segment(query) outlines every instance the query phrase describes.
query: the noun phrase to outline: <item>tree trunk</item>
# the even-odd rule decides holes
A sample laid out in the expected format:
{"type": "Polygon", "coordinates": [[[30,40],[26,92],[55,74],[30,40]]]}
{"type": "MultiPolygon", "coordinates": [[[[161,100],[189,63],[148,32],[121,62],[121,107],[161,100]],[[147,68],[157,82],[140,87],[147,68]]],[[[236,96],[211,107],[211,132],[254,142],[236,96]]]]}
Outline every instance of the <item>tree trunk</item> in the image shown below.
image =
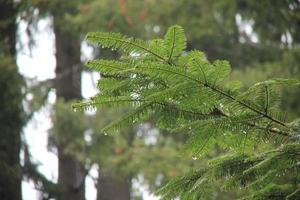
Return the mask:
{"type": "Polygon", "coordinates": [[[130,178],[126,178],[114,179],[109,172],[108,172],[104,170],[99,170],[97,189],[97,200],[130,200],[131,196],[131,180],[130,178]]]}
{"type": "Polygon", "coordinates": [[[0,57],[1,61],[0,66],[0,92],[1,90],[0,99],[0,200],[17,200],[21,199],[21,173],[19,161],[20,145],[21,141],[20,136],[23,123],[22,94],[21,90],[22,86],[21,76],[18,72],[15,59],[16,57],[16,19],[17,11],[14,5],[14,0],[3,1],[1,0],[0,13],[0,57]]]}
{"type": "MultiPolygon", "coordinates": [[[[66,101],[68,101],[81,98],[81,72],[80,49],[80,41],[79,34],[75,34],[68,31],[63,30],[61,26],[57,25],[61,17],[54,14],[54,27],[56,50],[56,81],[55,86],[57,99],[63,99],[66,101]]],[[[85,199],[84,184],[85,176],[84,170],[84,166],[72,156],[64,154],[64,144],[58,142],[57,148],[58,152],[58,159],[59,163],[58,172],[58,184],[62,186],[63,190],[61,200],[81,200],[85,199]]]]}

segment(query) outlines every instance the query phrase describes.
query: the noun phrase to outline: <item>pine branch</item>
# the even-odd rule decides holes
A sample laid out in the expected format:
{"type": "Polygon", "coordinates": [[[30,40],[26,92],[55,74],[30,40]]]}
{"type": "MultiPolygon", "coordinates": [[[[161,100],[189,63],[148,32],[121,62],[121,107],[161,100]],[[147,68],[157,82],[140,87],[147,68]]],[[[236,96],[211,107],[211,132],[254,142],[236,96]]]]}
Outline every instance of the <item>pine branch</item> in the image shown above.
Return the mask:
{"type": "Polygon", "coordinates": [[[268,114],[269,102],[269,92],[267,84],[265,87],[265,97],[266,95],[265,99],[266,97],[265,102],[265,108],[264,109],[266,114],[268,114]]]}
{"type": "MultiPolygon", "coordinates": [[[[151,66],[147,66],[147,70],[148,69],[165,72],[183,77],[187,79],[195,82],[204,87],[208,88],[213,91],[233,101],[258,114],[263,117],[268,119],[271,121],[284,127],[288,126],[287,125],[279,120],[275,118],[274,118],[268,114],[259,110],[252,106],[240,100],[239,100],[233,96],[222,90],[205,82],[203,82],[197,79],[182,73],[174,70],[170,68],[170,69],[155,67],[151,66]]],[[[135,68],[142,68],[144,67],[138,66],[135,68]]],[[[277,132],[272,131],[272,132],[277,133],[277,132]]]]}
{"type": "Polygon", "coordinates": [[[203,85],[213,90],[227,98],[232,100],[254,112],[272,121],[273,122],[285,127],[286,127],[286,124],[275,118],[274,118],[266,113],[263,112],[246,103],[239,100],[233,96],[227,93],[226,92],[212,86],[207,85],[203,85]]]}
{"type": "Polygon", "coordinates": [[[163,61],[168,63],[168,60],[162,56],[151,50],[146,43],[140,40],[133,40],[135,39],[125,37],[120,34],[114,33],[89,32],[86,37],[89,42],[92,43],[108,48],[114,48],[122,50],[127,53],[131,53],[137,51],[137,53],[142,52],[148,53],[154,56],[163,61]]]}
{"type": "Polygon", "coordinates": [[[178,56],[186,47],[186,37],[185,37],[183,28],[177,25],[176,25],[169,28],[164,38],[164,43],[166,54],[166,55],[168,58],[168,63],[171,64],[172,64],[172,58],[178,56]]]}
{"type": "MultiPolygon", "coordinates": [[[[279,100],[278,87],[285,85],[299,85],[299,81],[291,79],[274,79],[257,83],[241,93],[241,82],[228,82],[227,79],[231,71],[230,64],[226,61],[209,62],[201,51],[190,51],[183,56],[182,52],[186,47],[186,40],[183,29],[176,25],[169,28],[164,39],[157,39],[147,42],[131,38],[115,33],[89,33],[87,39],[91,42],[104,47],[120,50],[128,54],[118,61],[104,60],[88,61],[87,66],[101,73],[102,77],[98,84],[100,91],[98,95],[86,102],[74,104],[75,109],[81,109],[92,108],[106,105],[129,106],[133,109],[118,120],[107,126],[104,130],[116,130],[124,125],[139,122],[149,118],[153,114],[157,116],[160,127],[170,130],[190,133],[188,148],[198,155],[201,152],[211,149],[213,145],[219,144],[222,149],[232,148],[241,152],[240,144],[250,147],[252,156],[240,153],[223,157],[209,163],[208,167],[178,178],[166,185],[159,193],[163,199],[179,198],[185,200],[205,198],[207,189],[218,180],[223,182],[225,188],[240,185],[254,191],[248,198],[255,198],[260,195],[267,198],[274,197],[293,197],[299,193],[295,184],[282,184],[282,180],[273,174],[292,172],[299,164],[300,147],[298,143],[286,144],[279,148],[256,155],[252,153],[253,147],[257,147],[257,138],[263,141],[270,140],[269,135],[282,136],[298,140],[299,125],[298,120],[287,124],[277,109],[279,100]],[[277,181],[275,185],[270,184],[273,180],[277,181]]],[[[277,140],[284,137],[277,137],[270,142],[277,144],[283,143],[277,140]]],[[[294,181],[288,176],[284,178],[290,183],[294,181]]]]}
{"type": "MultiPolygon", "coordinates": [[[[206,179],[211,180],[205,183],[212,185],[221,180],[223,181],[223,185],[228,187],[232,184],[237,185],[240,187],[246,188],[253,187],[254,192],[251,196],[247,197],[251,199],[256,195],[265,196],[276,196],[276,192],[281,190],[268,190],[276,185],[274,184],[269,184],[269,179],[280,179],[276,174],[284,172],[293,171],[300,154],[300,145],[292,143],[280,148],[265,152],[259,155],[251,156],[244,154],[227,155],[210,161],[207,167],[194,171],[182,176],[177,177],[156,192],[156,195],[161,197],[164,199],[170,199],[178,197],[188,193],[191,198],[183,198],[184,200],[199,199],[195,197],[197,190],[201,190],[204,186],[200,184],[206,179]],[[283,161],[286,165],[280,165],[283,161]],[[259,187],[255,187],[255,185],[259,185],[259,187]],[[271,166],[272,166],[272,170],[270,171],[271,166]]],[[[298,188],[290,188],[280,195],[282,199],[294,197],[300,194],[298,188]]],[[[287,181],[287,178],[282,181],[287,181]]]]}

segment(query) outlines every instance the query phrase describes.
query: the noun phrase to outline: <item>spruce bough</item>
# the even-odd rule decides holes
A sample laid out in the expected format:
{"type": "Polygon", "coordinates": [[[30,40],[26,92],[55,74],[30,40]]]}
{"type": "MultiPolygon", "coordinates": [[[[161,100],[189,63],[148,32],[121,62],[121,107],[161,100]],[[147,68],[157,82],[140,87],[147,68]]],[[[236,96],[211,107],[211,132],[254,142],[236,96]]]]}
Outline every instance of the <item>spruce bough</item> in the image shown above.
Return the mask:
{"type": "Polygon", "coordinates": [[[288,122],[279,107],[281,86],[299,86],[299,80],[278,78],[257,83],[246,90],[239,81],[228,81],[231,70],[230,64],[226,61],[218,60],[212,63],[207,60],[204,53],[197,50],[186,52],[186,38],[182,27],[176,25],[169,28],[163,39],[156,39],[149,41],[145,41],[132,38],[116,33],[109,33],[95,32],[87,34],[87,41],[102,47],[122,51],[122,56],[117,60],[92,60],[87,62],[87,67],[102,74],[98,84],[100,92],[95,96],[86,101],[80,102],[73,105],[74,109],[88,109],[107,105],[116,106],[128,106],[133,108],[119,119],[108,125],[102,130],[104,134],[117,132],[120,127],[129,124],[142,122],[154,116],[158,127],[174,132],[186,133],[190,136],[186,146],[187,154],[191,153],[194,159],[207,155],[214,146],[217,145],[229,153],[219,158],[209,161],[207,166],[175,179],[160,189],[156,194],[163,199],[171,199],[177,197],[188,200],[193,199],[208,198],[206,189],[216,181],[223,181],[224,190],[234,187],[244,188],[246,192],[242,199],[295,199],[300,198],[300,189],[298,172],[300,165],[299,120],[288,122]]]}

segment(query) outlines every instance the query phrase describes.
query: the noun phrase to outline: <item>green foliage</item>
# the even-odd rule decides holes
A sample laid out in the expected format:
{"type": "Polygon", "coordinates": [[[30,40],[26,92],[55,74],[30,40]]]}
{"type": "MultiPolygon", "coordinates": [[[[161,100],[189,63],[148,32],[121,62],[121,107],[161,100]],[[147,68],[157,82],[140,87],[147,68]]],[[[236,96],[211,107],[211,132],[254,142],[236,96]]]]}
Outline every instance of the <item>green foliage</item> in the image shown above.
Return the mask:
{"type": "Polygon", "coordinates": [[[300,146],[298,142],[293,144],[288,144],[280,148],[275,149],[271,151],[267,151],[260,154],[251,156],[244,154],[227,155],[223,157],[210,161],[208,167],[191,173],[182,177],[179,177],[171,181],[156,193],[164,199],[171,199],[179,196],[184,197],[180,199],[197,199],[205,194],[205,187],[215,184],[216,180],[223,179],[223,189],[227,190],[233,187],[246,187],[250,192],[249,196],[244,197],[244,199],[283,199],[289,195],[293,196],[294,199],[299,198],[298,193],[292,194],[292,193],[297,191],[298,185],[296,184],[286,184],[289,183],[298,182],[299,178],[297,172],[299,172],[299,154],[300,146]],[[190,195],[187,198],[186,195],[190,195]]]}
{"type": "Polygon", "coordinates": [[[210,162],[208,167],[176,179],[157,193],[166,199],[178,197],[182,199],[197,199],[206,195],[204,191],[212,184],[214,180],[224,179],[224,188],[235,186],[245,187],[251,197],[255,199],[257,195],[268,198],[275,194],[280,198],[296,193],[298,177],[291,176],[291,170],[298,170],[297,158],[299,146],[297,134],[277,107],[281,99],[279,86],[290,86],[299,85],[299,80],[279,78],[257,83],[247,89],[239,89],[241,84],[237,82],[227,82],[231,69],[228,62],[219,60],[212,62],[208,61],[203,53],[199,51],[184,52],[186,41],[182,28],[177,25],[169,28],[164,38],[147,42],[131,38],[115,33],[91,33],[87,34],[87,40],[102,47],[106,47],[119,50],[125,53],[118,61],[106,60],[96,60],[87,62],[87,66],[99,72],[102,77],[99,81],[100,93],[86,102],[77,103],[73,105],[75,109],[87,109],[106,105],[129,106],[133,109],[117,121],[103,128],[106,133],[118,131],[123,125],[141,122],[153,116],[160,128],[178,132],[186,132],[190,136],[186,148],[195,158],[207,155],[215,144],[235,154],[210,162]],[[275,173],[284,176],[284,185],[280,185],[281,181],[273,181],[275,173]],[[271,150],[265,150],[280,145],[284,146],[271,150]],[[286,143],[294,138],[295,143],[286,143]],[[253,150],[260,153],[253,155],[253,150]],[[114,86],[108,85],[114,82],[114,86]]]}
{"type": "MultiPolygon", "coordinates": [[[[23,125],[24,126],[26,118],[22,103],[23,97],[24,80],[23,79],[18,72],[15,62],[10,54],[4,54],[4,50],[0,48],[0,57],[1,61],[0,66],[0,88],[1,92],[0,99],[0,139],[0,188],[0,196],[4,199],[20,199],[18,195],[20,189],[19,185],[21,184],[20,180],[21,168],[19,162],[21,133],[23,125]]],[[[4,39],[1,38],[0,41],[1,45],[4,39]]],[[[6,29],[4,28],[0,28],[1,31],[6,29]]],[[[2,18],[0,21],[3,22],[2,18]]]]}
{"type": "Polygon", "coordinates": [[[186,39],[185,37],[183,28],[179,26],[174,26],[170,28],[169,28],[164,38],[164,51],[165,51],[169,61],[173,58],[180,55],[182,51],[186,48],[186,39]]]}

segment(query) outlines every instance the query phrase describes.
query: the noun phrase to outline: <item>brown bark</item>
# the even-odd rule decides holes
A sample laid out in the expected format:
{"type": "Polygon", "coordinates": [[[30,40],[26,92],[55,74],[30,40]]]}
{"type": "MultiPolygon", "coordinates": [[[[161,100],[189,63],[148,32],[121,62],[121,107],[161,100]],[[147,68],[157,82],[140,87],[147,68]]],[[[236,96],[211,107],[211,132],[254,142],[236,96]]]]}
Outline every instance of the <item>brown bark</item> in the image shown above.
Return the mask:
{"type": "MultiPolygon", "coordinates": [[[[54,31],[55,35],[56,55],[56,80],[55,84],[56,92],[57,99],[63,99],[66,101],[68,101],[81,98],[81,72],[80,49],[80,42],[79,34],[73,34],[68,31],[64,31],[62,27],[58,25],[60,18],[61,17],[54,14],[54,31]]],[[[62,186],[63,190],[60,200],[82,200],[85,198],[84,185],[85,174],[83,165],[72,156],[64,154],[64,144],[58,142],[57,146],[59,163],[58,172],[58,184],[62,186]]]]}
{"type": "Polygon", "coordinates": [[[15,8],[13,0],[4,1],[0,0],[1,4],[0,9],[0,57],[1,61],[0,66],[0,92],[1,90],[0,99],[0,200],[17,200],[21,199],[21,173],[19,161],[20,145],[21,141],[20,136],[23,124],[22,94],[21,89],[22,86],[21,77],[18,72],[16,65],[16,48],[15,50],[16,42],[16,19],[17,11],[15,8]]]}
{"type": "Polygon", "coordinates": [[[128,178],[123,178],[123,177],[118,179],[114,178],[113,177],[109,172],[103,170],[99,170],[98,180],[97,189],[97,200],[130,200],[131,194],[131,179],[127,177],[128,178]]]}

